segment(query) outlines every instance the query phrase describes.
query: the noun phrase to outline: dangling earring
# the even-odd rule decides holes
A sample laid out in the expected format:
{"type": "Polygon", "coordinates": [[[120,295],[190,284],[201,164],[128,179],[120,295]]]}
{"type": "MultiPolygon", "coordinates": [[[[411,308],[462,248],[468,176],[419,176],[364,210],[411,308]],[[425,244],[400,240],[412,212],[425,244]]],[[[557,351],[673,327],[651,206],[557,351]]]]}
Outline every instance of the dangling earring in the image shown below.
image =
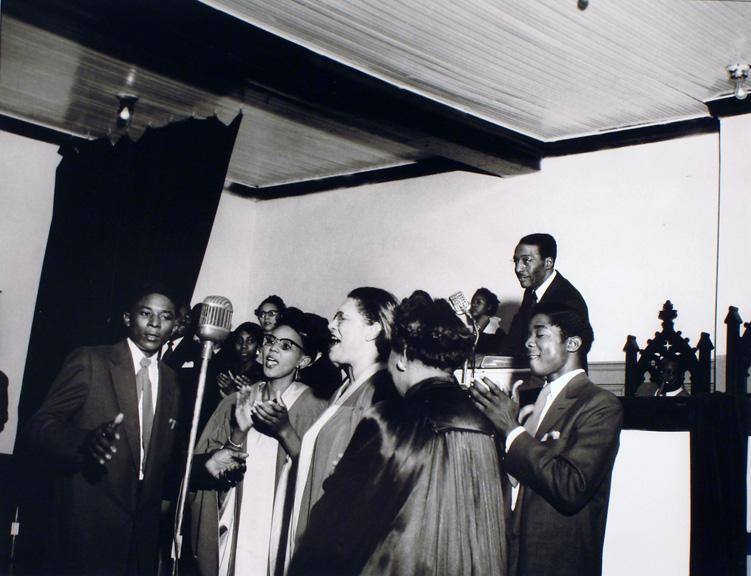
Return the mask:
{"type": "Polygon", "coordinates": [[[297,366],[296,366],[293,378],[293,381],[299,381],[299,373],[300,369],[299,365],[297,366]]]}

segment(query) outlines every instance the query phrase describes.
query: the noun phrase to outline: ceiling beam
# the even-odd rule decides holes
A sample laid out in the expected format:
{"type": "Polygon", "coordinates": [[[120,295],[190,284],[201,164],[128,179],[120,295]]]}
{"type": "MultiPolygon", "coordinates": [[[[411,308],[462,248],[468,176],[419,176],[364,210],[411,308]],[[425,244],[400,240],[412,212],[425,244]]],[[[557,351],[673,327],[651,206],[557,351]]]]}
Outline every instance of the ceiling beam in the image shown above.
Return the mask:
{"type": "Polygon", "coordinates": [[[4,0],[3,12],[78,42],[90,48],[212,92],[254,102],[272,99],[286,99],[315,114],[335,120],[364,132],[405,144],[420,152],[421,156],[437,157],[497,176],[510,176],[539,170],[542,144],[538,141],[371,77],[200,3],[181,0],[134,0],[128,3],[117,0],[38,0],[32,3],[22,0],[4,0]]]}

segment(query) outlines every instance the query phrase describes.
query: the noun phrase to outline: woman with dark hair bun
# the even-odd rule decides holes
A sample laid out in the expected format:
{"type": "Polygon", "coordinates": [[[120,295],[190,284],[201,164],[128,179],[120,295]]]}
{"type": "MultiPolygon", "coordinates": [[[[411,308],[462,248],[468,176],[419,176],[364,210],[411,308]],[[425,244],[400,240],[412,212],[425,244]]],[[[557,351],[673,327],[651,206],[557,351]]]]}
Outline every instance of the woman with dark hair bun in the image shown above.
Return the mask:
{"type": "Polygon", "coordinates": [[[298,466],[295,496],[287,548],[289,560],[299,537],[306,531],[311,509],[323,494],[323,483],[334,469],[365,412],[378,401],[397,396],[385,365],[391,348],[391,329],[394,309],[397,303],[393,295],[379,288],[362,287],[351,291],[328,325],[330,340],[329,359],[346,372],[347,378],[333,396],[329,407],[303,437],[298,466]]]}
{"type": "Polygon", "coordinates": [[[287,576],[336,574],[406,576],[424,574],[443,576],[466,575],[505,575],[507,558],[500,462],[490,422],[476,408],[452,375],[471,351],[473,336],[446,301],[418,302],[406,300],[396,309],[388,368],[402,398],[377,404],[361,421],[346,452],[325,484],[325,493],[311,513],[309,527],[293,559],[287,576]]]}

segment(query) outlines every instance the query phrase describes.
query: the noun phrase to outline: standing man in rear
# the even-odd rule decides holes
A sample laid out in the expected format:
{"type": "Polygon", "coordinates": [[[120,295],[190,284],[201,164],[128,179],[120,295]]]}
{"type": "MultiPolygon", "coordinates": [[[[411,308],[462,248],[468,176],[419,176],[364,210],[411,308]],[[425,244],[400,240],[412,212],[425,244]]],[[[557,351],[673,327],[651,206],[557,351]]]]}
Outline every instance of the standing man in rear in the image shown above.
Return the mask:
{"type": "Polygon", "coordinates": [[[113,575],[156,574],[159,515],[163,481],[177,431],[178,391],[173,370],[157,359],[157,353],[172,333],[176,315],[174,300],[162,286],[147,286],[133,294],[123,315],[127,338],[113,345],[79,348],[68,357],[41,406],[26,428],[24,439],[29,454],[54,473],[54,506],[49,519],[50,533],[44,534],[44,540],[50,547],[51,573],[113,575]]]}
{"type": "MultiPolygon", "coordinates": [[[[524,294],[521,306],[513,318],[508,334],[503,342],[502,354],[520,357],[526,357],[525,344],[529,322],[536,304],[541,303],[562,305],[574,309],[585,321],[589,318],[586,302],[578,290],[554,268],[557,255],[557,243],[552,235],[544,233],[533,233],[520,239],[514,251],[513,260],[517,279],[524,290],[524,294]]],[[[584,366],[586,370],[586,357],[584,366]]]]}

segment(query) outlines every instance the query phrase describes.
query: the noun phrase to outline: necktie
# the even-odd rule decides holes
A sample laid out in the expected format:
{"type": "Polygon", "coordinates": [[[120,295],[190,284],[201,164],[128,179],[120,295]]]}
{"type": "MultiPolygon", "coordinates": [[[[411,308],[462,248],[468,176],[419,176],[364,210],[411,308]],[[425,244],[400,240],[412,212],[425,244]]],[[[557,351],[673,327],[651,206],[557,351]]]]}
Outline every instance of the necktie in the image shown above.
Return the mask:
{"type": "Polygon", "coordinates": [[[140,360],[141,367],[136,376],[137,389],[140,397],[141,413],[141,435],[144,454],[144,461],[146,460],[152,427],[154,414],[152,394],[152,385],[149,377],[148,368],[152,359],[145,357],[140,360]]]}
{"type": "Polygon", "coordinates": [[[526,420],[523,427],[534,437],[539,426],[543,410],[547,401],[550,396],[551,392],[549,383],[545,385],[540,392],[534,405],[532,413],[530,415],[526,420]]]}
{"type": "Polygon", "coordinates": [[[172,340],[167,341],[167,347],[165,351],[163,353],[161,359],[165,360],[170,357],[174,349],[174,345],[172,340]]]}

